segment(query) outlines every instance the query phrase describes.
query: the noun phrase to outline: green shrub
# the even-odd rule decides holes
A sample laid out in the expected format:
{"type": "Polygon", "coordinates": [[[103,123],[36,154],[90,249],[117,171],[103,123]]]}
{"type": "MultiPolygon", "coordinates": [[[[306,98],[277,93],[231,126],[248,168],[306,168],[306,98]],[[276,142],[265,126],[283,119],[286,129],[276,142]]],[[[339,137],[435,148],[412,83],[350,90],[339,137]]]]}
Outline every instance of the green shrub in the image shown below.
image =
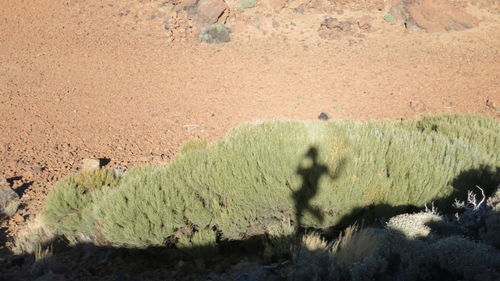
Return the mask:
{"type": "Polygon", "coordinates": [[[119,179],[115,176],[113,171],[107,170],[91,170],[73,174],[57,183],[46,199],[45,208],[43,215],[43,220],[46,226],[54,230],[58,234],[63,234],[72,239],[79,235],[89,232],[91,227],[86,219],[90,215],[88,207],[92,205],[98,198],[95,193],[99,193],[103,187],[113,187],[119,184],[119,179]]]}
{"type": "Polygon", "coordinates": [[[499,161],[500,153],[498,153],[498,149],[500,146],[500,138],[497,136],[500,129],[500,123],[487,116],[455,115],[440,115],[436,116],[426,117],[418,121],[408,121],[405,126],[411,130],[417,129],[422,132],[432,134],[437,133],[449,137],[450,142],[454,142],[458,139],[478,146],[492,158],[496,161],[499,161]]]}
{"type": "MultiPolygon", "coordinates": [[[[500,166],[500,158],[497,150],[490,151],[499,143],[499,123],[489,118],[470,116],[444,116],[415,121],[402,122],[380,121],[360,124],[346,121],[332,122],[303,122],[277,121],[256,125],[246,124],[232,131],[227,138],[207,149],[188,149],[167,165],[159,167],[147,166],[128,171],[117,186],[93,197],[88,196],[84,187],[69,179],[60,184],[65,186],[64,191],[58,186],[51,192],[47,204],[53,226],[61,228],[63,232],[88,232],[90,228],[113,246],[139,248],[179,243],[184,247],[195,240],[196,245],[213,244],[217,233],[223,239],[241,239],[281,228],[285,220],[306,227],[323,228],[338,224],[343,217],[358,209],[373,205],[392,206],[409,205],[423,207],[425,203],[449,197],[457,193],[457,178],[464,173],[500,166]]],[[[375,216],[391,217],[393,209],[375,209],[375,216]]]]}

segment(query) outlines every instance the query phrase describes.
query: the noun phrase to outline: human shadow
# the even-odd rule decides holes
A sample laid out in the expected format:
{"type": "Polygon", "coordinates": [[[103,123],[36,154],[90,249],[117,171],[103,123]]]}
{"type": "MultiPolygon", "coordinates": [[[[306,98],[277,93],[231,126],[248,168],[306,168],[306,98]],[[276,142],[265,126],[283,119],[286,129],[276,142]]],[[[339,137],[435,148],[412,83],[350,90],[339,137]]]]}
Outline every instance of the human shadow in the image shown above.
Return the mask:
{"type": "Polygon", "coordinates": [[[296,173],[302,177],[302,186],[297,190],[292,193],[292,197],[295,203],[296,229],[297,230],[302,226],[302,217],[304,212],[310,212],[318,221],[323,222],[324,218],[319,208],[310,205],[310,200],[317,194],[320,179],[324,174],[328,174],[329,170],[327,166],[318,163],[318,153],[315,147],[309,149],[304,158],[309,158],[312,162],[310,167],[299,166],[296,173]]]}
{"type": "Polygon", "coordinates": [[[318,192],[320,177],[327,176],[334,180],[338,177],[340,171],[345,165],[345,158],[341,159],[334,175],[332,174],[326,165],[319,163],[318,158],[318,149],[315,147],[311,147],[304,156],[305,159],[310,159],[311,163],[307,168],[300,164],[297,169],[296,174],[302,177],[302,184],[299,190],[293,191],[291,197],[293,198],[295,206],[295,229],[297,233],[302,226],[302,216],[307,212],[311,214],[317,221],[322,222],[324,221],[324,215],[320,208],[311,205],[310,201],[315,197],[318,192]]]}

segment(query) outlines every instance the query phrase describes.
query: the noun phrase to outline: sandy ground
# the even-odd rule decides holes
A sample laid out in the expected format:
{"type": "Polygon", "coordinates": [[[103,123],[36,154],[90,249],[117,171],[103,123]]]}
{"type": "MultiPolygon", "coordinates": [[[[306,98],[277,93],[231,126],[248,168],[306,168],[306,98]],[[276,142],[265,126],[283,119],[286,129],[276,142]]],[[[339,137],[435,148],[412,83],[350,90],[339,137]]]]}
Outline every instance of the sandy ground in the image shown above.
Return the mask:
{"type": "MultiPolygon", "coordinates": [[[[131,167],[146,163],[165,163],[175,155],[181,144],[189,140],[205,138],[213,140],[223,137],[229,129],[242,122],[280,118],[316,119],[321,112],[327,112],[332,119],[366,120],[372,118],[406,119],[439,113],[479,113],[500,119],[500,16],[475,6],[467,9],[481,21],[478,27],[464,31],[443,33],[410,32],[398,25],[383,22],[383,11],[371,11],[373,30],[360,37],[335,40],[323,40],[315,33],[321,18],[316,15],[294,20],[293,15],[276,16],[282,23],[263,31],[249,26],[233,33],[231,42],[221,45],[207,45],[192,41],[169,42],[162,25],[147,10],[157,1],[83,1],[41,0],[36,2],[24,0],[9,1],[3,0],[0,12],[0,173],[10,180],[21,197],[22,207],[12,218],[3,220],[0,225],[1,232],[10,236],[34,214],[40,212],[44,198],[54,182],[78,167],[83,158],[108,158],[110,167],[131,167]]],[[[345,15],[360,13],[355,10],[345,10],[345,15]]]]}

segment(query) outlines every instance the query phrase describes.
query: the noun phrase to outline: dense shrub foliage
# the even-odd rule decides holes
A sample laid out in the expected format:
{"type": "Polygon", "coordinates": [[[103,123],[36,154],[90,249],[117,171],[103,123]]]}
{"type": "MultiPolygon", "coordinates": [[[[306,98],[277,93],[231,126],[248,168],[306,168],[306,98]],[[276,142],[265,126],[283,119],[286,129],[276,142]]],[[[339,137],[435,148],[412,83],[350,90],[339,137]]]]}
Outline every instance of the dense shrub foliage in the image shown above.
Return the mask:
{"type": "Polygon", "coordinates": [[[199,145],[188,147],[168,165],[140,167],[127,172],[119,179],[104,172],[105,176],[90,181],[81,179],[82,175],[72,175],[56,185],[49,195],[44,216],[48,224],[64,234],[94,239],[94,243],[104,243],[112,246],[138,248],[175,244],[179,247],[213,244],[220,240],[244,239],[255,234],[289,232],[289,226],[285,222],[306,227],[323,228],[335,225],[352,212],[370,206],[384,206],[388,208],[373,208],[374,216],[390,217],[395,210],[390,206],[410,206],[421,207],[432,201],[444,205],[445,199],[459,196],[476,185],[492,191],[500,181],[498,170],[500,166],[500,124],[488,117],[468,116],[439,116],[404,122],[380,121],[357,124],[349,121],[324,122],[275,121],[258,125],[243,125],[231,132],[227,138],[211,146],[199,145]]]}
{"type": "Polygon", "coordinates": [[[54,230],[56,233],[65,235],[71,240],[77,239],[84,234],[88,234],[93,231],[94,224],[93,213],[93,205],[100,197],[98,194],[108,187],[115,187],[119,182],[119,178],[115,176],[114,172],[109,170],[90,170],[70,175],[56,184],[47,197],[45,211],[43,214],[43,220],[46,226],[54,230]]]}

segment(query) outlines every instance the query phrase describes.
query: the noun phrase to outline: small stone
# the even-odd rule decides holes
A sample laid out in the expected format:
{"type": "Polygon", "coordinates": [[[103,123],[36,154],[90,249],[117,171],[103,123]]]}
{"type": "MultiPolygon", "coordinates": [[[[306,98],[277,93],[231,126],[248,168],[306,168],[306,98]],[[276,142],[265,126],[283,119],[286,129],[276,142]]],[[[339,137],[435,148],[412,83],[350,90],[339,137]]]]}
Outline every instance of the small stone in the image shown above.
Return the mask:
{"type": "Polygon", "coordinates": [[[267,8],[269,8],[277,12],[281,11],[284,7],[285,8],[288,3],[287,4],[287,0],[263,0],[263,5],[267,8]]]}
{"type": "Polygon", "coordinates": [[[497,105],[496,104],[493,100],[489,99],[487,100],[486,101],[486,106],[491,107],[489,108],[497,109],[497,105]]]}
{"type": "Polygon", "coordinates": [[[254,126],[259,125],[264,123],[264,121],[260,120],[252,120],[254,121],[250,121],[249,124],[254,125],[254,126]]]}
{"type": "Polygon", "coordinates": [[[31,168],[31,172],[33,175],[38,174],[43,172],[44,168],[45,167],[36,166],[38,167],[35,167],[31,168]]]}
{"type": "Polygon", "coordinates": [[[94,159],[88,158],[82,160],[81,169],[82,171],[86,171],[100,169],[101,165],[101,163],[100,159],[94,159]]]}
{"type": "Polygon", "coordinates": [[[194,130],[200,128],[200,125],[196,124],[186,124],[188,125],[184,125],[183,128],[189,131],[194,130]]]}
{"type": "Polygon", "coordinates": [[[318,119],[326,121],[327,120],[329,120],[329,117],[327,113],[323,112],[322,111],[318,117],[318,119]]]}
{"type": "Polygon", "coordinates": [[[116,168],[115,167],[114,172],[117,177],[119,177],[123,176],[123,175],[126,171],[126,169],[124,168],[116,168]]]}
{"type": "Polygon", "coordinates": [[[371,28],[371,24],[372,18],[366,15],[365,15],[357,21],[358,25],[359,28],[365,30],[371,28]]]}
{"type": "Polygon", "coordinates": [[[325,19],[324,19],[322,23],[321,22],[321,26],[325,26],[326,28],[331,29],[337,28],[339,29],[341,28],[341,24],[339,20],[338,22],[338,19],[330,17],[325,19]]]}
{"type": "Polygon", "coordinates": [[[301,4],[300,6],[292,9],[292,10],[294,13],[303,15],[305,11],[304,12],[304,8],[301,4]]]}
{"type": "Polygon", "coordinates": [[[228,7],[224,1],[225,0],[199,0],[196,7],[196,12],[198,16],[197,20],[201,23],[202,26],[205,26],[217,23],[222,14],[225,12],[228,7]]]}

